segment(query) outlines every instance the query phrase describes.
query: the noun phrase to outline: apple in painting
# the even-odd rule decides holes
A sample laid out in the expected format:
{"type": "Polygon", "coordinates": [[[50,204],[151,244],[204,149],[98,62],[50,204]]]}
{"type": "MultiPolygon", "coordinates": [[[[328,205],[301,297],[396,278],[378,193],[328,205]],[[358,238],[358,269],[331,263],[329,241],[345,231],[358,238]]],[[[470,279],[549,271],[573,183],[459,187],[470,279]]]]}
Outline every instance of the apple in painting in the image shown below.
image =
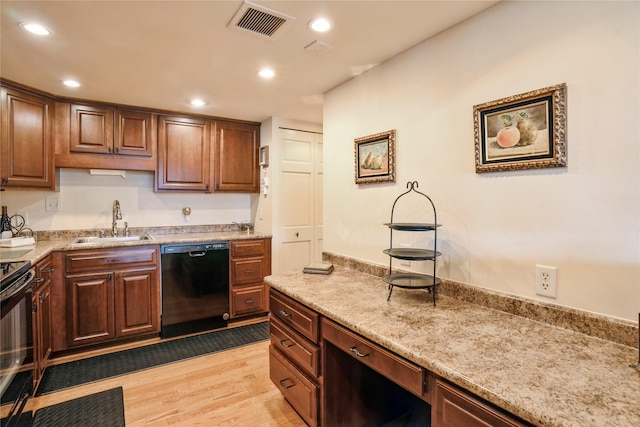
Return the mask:
{"type": "Polygon", "coordinates": [[[497,142],[500,147],[505,148],[513,147],[519,142],[520,138],[520,132],[517,127],[511,126],[501,129],[497,134],[497,142]]]}

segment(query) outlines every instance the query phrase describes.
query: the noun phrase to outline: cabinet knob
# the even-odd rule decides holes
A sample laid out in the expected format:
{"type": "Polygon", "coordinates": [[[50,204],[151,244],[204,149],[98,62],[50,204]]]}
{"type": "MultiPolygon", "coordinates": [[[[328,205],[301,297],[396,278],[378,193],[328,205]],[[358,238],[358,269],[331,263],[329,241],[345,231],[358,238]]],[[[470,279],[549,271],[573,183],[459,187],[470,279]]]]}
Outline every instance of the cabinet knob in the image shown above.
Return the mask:
{"type": "Polygon", "coordinates": [[[47,295],[45,294],[41,294],[39,298],[41,302],[44,302],[46,299],[47,295]]]}
{"type": "Polygon", "coordinates": [[[7,177],[3,177],[2,179],[2,183],[4,184],[8,184],[9,183],[9,179],[7,177]]]}
{"type": "Polygon", "coordinates": [[[38,277],[34,279],[34,283],[40,283],[44,282],[44,279],[40,277],[38,277]]]}
{"type": "Polygon", "coordinates": [[[286,312],[286,311],[281,309],[279,312],[282,316],[286,317],[290,317],[291,315],[291,314],[286,312]]]}

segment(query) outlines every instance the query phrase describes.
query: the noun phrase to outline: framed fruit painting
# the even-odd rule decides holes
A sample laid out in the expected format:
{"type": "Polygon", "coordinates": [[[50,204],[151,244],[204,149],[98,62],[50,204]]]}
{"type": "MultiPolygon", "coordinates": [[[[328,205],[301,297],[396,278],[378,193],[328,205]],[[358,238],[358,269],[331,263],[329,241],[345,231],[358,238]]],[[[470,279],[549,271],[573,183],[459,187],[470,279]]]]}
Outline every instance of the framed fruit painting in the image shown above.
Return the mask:
{"type": "Polygon", "coordinates": [[[474,106],[475,161],[477,173],[541,168],[566,167],[567,157],[566,126],[566,83],[552,86],[474,106]]]}
{"type": "Polygon", "coordinates": [[[390,130],[388,131],[355,139],[355,184],[365,183],[390,182],[395,182],[395,150],[396,130],[390,130]]]}

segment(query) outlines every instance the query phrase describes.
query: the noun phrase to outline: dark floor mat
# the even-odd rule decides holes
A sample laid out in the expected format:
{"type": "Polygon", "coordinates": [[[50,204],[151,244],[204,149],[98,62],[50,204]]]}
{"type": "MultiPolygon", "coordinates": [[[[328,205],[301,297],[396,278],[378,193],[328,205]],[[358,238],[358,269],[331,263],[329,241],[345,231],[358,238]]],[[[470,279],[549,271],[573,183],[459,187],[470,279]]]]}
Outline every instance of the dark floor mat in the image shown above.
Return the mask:
{"type": "Polygon", "coordinates": [[[47,368],[37,392],[37,396],[54,392],[60,390],[161,365],[216,352],[269,339],[269,323],[265,321],[258,323],[226,329],[141,347],[53,366],[47,368]]]}
{"type": "Polygon", "coordinates": [[[76,426],[81,427],[125,427],[123,395],[121,387],[112,389],[42,408],[36,411],[33,420],[32,427],[46,427],[59,426],[72,427],[76,426]]]}

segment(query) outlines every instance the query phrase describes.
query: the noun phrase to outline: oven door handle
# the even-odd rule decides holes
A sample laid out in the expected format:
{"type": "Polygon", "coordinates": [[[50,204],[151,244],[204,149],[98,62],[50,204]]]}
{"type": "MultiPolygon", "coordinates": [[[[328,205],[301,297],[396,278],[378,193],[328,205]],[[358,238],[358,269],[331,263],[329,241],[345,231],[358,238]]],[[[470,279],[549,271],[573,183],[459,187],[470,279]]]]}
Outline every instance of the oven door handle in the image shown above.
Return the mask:
{"type": "Polygon", "coordinates": [[[36,275],[34,270],[36,269],[32,268],[17,279],[8,287],[3,291],[4,292],[1,296],[0,299],[4,304],[4,302],[20,292],[26,287],[31,284],[32,281],[36,275]]]}
{"type": "Polygon", "coordinates": [[[202,251],[189,251],[188,253],[189,257],[195,258],[198,257],[204,257],[206,253],[206,251],[204,250],[202,251]]]}

